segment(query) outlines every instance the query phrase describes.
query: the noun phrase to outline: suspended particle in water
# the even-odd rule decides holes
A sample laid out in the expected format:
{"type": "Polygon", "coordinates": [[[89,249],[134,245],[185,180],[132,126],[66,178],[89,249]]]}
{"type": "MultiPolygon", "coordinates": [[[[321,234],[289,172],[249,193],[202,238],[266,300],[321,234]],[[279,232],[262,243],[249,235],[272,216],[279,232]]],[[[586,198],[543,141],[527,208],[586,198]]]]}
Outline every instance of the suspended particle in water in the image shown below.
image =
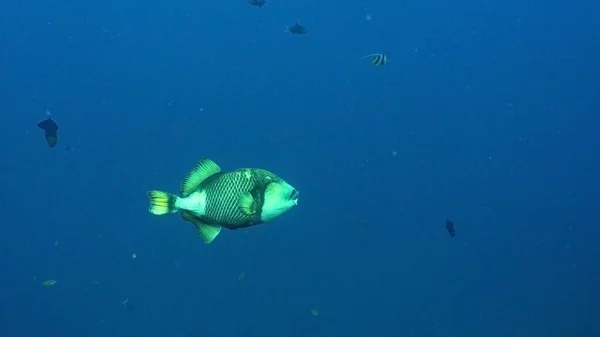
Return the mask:
{"type": "Polygon", "coordinates": [[[372,20],[372,17],[370,13],[369,12],[368,8],[364,8],[365,14],[365,20],[370,21],[372,20]]]}

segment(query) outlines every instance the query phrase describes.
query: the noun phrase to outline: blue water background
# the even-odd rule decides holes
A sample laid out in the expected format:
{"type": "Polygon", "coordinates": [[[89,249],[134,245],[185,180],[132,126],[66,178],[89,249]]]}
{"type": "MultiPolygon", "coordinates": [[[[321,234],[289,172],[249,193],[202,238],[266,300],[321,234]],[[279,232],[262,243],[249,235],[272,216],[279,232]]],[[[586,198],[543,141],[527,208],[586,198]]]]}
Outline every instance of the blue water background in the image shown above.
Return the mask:
{"type": "Polygon", "coordinates": [[[0,228],[0,326],[3,336],[141,336],[310,337],[490,336],[600,336],[598,293],[600,155],[598,81],[600,77],[600,6],[592,1],[323,1],[269,1],[261,10],[243,1],[5,1],[0,2],[0,183],[0,228]],[[241,231],[224,231],[212,245],[205,245],[179,216],[157,217],[147,213],[147,189],[177,191],[184,175],[205,155],[227,170],[243,167],[261,167],[273,171],[301,190],[299,207],[271,223],[241,231]],[[43,118],[49,108],[60,125],[58,147],[49,150],[36,123],[43,118]],[[384,52],[391,60],[384,68],[374,68],[360,56],[384,52]],[[284,28],[298,21],[309,29],[307,36],[291,36],[284,28]],[[446,216],[456,223],[457,237],[453,240],[443,228],[446,216]],[[128,297],[135,305],[135,311],[119,303],[128,297]],[[52,288],[41,285],[47,278],[59,281],[52,288]]]}

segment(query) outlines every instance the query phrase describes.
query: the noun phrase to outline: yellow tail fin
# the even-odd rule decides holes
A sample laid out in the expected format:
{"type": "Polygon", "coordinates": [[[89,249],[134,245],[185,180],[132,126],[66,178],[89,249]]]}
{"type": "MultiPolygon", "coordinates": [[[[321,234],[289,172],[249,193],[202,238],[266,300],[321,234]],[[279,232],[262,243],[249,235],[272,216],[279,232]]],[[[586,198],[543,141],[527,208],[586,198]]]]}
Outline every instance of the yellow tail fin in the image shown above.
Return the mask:
{"type": "Polygon", "coordinates": [[[158,191],[154,190],[147,193],[150,200],[149,212],[155,215],[163,215],[179,211],[175,204],[178,198],[177,196],[166,192],[158,191]]]}

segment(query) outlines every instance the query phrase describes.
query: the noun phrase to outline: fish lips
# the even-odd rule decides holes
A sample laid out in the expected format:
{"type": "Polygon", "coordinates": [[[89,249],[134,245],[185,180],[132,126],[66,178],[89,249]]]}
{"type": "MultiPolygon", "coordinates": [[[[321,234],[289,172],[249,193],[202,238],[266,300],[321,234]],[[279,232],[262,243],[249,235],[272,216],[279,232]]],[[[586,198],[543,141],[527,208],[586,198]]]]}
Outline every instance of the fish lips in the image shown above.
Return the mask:
{"type": "Polygon", "coordinates": [[[290,197],[290,199],[293,204],[296,205],[298,204],[299,192],[299,191],[295,189],[291,192],[290,197]]]}

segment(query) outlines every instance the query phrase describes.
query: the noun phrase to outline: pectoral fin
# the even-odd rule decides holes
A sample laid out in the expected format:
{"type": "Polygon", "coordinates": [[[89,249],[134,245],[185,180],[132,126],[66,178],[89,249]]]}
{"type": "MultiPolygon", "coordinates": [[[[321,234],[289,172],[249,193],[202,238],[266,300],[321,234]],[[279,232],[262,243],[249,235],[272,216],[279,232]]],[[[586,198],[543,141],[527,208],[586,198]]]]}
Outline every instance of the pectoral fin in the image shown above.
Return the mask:
{"type": "Polygon", "coordinates": [[[217,226],[209,225],[205,223],[198,217],[197,217],[188,211],[182,211],[181,216],[183,220],[187,221],[192,223],[197,232],[200,237],[205,243],[209,244],[217,237],[221,230],[221,227],[217,226]]]}
{"type": "Polygon", "coordinates": [[[245,192],[243,193],[242,193],[238,202],[238,206],[243,213],[247,215],[253,215],[256,213],[257,209],[257,204],[250,192],[245,192]]]}
{"type": "Polygon", "coordinates": [[[202,182],[211,176],[222,171],[216,163],[211,160],[207,158],[202,158],[204,159],[200,160],[188,175],[184,179],[181,186],[181,195],[184,197],[189,196],[193,191],[197,189],[202,182]]]}

